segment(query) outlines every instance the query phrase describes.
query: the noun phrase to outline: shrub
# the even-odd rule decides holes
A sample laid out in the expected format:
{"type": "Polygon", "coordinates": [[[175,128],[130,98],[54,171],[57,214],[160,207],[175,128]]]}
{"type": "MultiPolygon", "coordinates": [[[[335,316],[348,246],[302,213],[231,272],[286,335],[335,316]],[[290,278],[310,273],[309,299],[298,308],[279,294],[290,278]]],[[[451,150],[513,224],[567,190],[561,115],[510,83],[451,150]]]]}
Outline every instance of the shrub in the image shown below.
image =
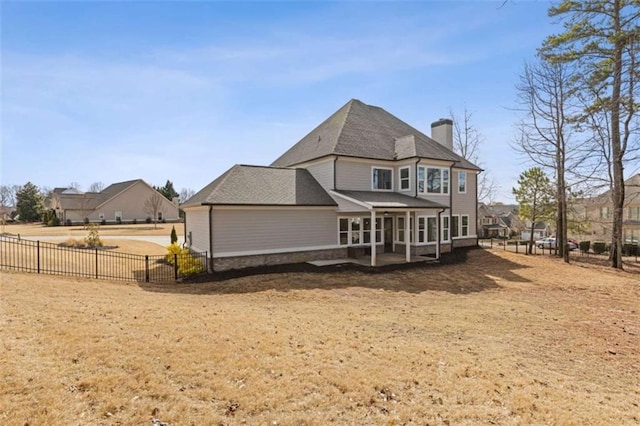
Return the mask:
{"type": "Polygon", "coordinates": [[[116,220],[117,224],[121,224],[122,222],[122,221],[121,217],[117,217],[116,220]]]}
{"type": "Polygon", "coordinates": [[[147,224],[150,224],[152,221],[151,217],[148,216],[145,221],[146,221],[147,224]]]}
{"type": "Polygon", "coordinates": [[[87,225],[89,224],[89,220],[88,217],[85,217],[83,222],[86,226],[87,225]]]}
{"type": "Polygon", "coordinates": [[[85,242],[87,246],[93,248],[102,247],[103,243],[99,236],[99,225],[95,224],[88,224],[87,227],[89,231],[88,235],[85,238],[85,242]]]}
{"type": "Polygon", "coordinates": [[[72,226],[72,222],[71,219],[67,219],[66,221],[66,225],[68,226],[72,226]]]}
{"type": "Polygon", "coordinates": [[[137,224],[137,220],[135,217],[132,222],[133,224],[137,224]]]}
{"type": "Polygon", "coordinates": [[[601,254],[605,252],[606,250],[606,243],[601,241],[597,241],[592,244],[592,249],[595,254],[601,254]]]}
{"type": "Polygon", "coordinates": [[[58,226],[60,225],[60,221],[58,217],[56,216],[52,216],[54,217],[50,218],[47,224],[47,226],[58,226]]]}
{"type": "Polygon", "coordinates": [[[177,243],[173,243],[166,247],[168,251],[165,257],[165,261],[172,266],[174,265],[175,255],[177,255],[178,263],[178,271],[180,275],[187,276],[197,274],[204,272],[204,267],[201,261],[191,254],[188,248],[183,248],[177,243]]]}
{"type": "Polygon", "coordinates": [[[101,220],[101,225],[106,225],[106,220],[104,219],[101,220]]]}
{"type": "Polygon", "coordinates": [[[591,245],[591,242],[589,241],[581,241],[579,244],[579,248],[582,253],[588,253],[591,245]]]}
{"type": "Polygon", "coordinates": [[[176,229],[175,231],[175,226],[172,226],[171,234],[170,236],[171,244],[177,243],[178,239],[176,229]]]}

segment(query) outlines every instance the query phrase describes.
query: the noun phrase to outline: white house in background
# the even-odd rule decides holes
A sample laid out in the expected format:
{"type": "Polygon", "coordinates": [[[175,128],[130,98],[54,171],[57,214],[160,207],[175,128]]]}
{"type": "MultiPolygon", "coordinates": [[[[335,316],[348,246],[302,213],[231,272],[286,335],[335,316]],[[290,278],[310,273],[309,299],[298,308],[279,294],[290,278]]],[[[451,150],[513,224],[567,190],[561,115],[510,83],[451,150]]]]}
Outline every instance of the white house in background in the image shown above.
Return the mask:
{"type": "Polygon", "coordinates": [[[351,100],[276,160],[269,167],[236,165],[198,192],[182,206],[186,214],[185,225],[187,243],[193,251],[207,251],[211,257],[211,270],[217,270],[324,259],[337,259],[349,256],[370,256],[372,266],[376,265],[379,253],[403,253],[408,262],[411,256],[428,255],[439,258],[441,253],[477,244],[477,175],[481,169],[452,152],[452,120],[442,119],[431,124],[431,138],[379,107],[367,105],[358,100],[351,100]]]}
{"type": "Polygon", "coordinates": [[[82,192],[72,188],[55,188],[48,202],[48,208],[53,209],[63,224],[84,222],[85,218],[91,222],[99,222],[104,221],[108,223],[121,222],[134,222],[143,223],[148,219],[162,221],[179,221],[178,200],[169,201],[161,194],[143,180],[137,179],[112,184],[100,192],[82,192]],[[149,200],[155,200],[157,207],[156,216],[146,208],[144,203],[149,200]]]}

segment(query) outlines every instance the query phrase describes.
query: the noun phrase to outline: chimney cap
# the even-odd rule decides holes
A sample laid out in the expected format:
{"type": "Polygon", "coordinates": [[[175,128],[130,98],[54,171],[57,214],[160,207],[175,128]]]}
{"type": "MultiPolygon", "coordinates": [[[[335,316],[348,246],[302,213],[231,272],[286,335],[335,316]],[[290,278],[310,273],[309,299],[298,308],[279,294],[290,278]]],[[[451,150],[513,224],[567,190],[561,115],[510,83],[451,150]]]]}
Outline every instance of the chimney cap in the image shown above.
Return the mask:
{"type": "Polygon", "coordinates": [[[432,123],[431,126],[432,128],[447,124],[449,125],[453,125],[453,120],[448,118],[440,118],[440,119],[432,123]]]}

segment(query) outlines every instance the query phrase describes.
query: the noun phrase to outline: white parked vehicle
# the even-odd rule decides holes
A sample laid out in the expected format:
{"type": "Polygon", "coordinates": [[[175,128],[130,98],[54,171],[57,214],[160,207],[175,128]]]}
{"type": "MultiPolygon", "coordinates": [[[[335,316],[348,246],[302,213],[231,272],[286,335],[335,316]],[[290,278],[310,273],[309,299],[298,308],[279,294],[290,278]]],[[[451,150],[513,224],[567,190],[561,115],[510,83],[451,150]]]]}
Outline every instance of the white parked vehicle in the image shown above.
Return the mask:
{"type": "MultiPolygon", "coordinates": [[[[543,239],[535,241],[535,245],[539,248],[548,249],[555,249],[557,245],[556,237],[548,237],[543,239]]],[[[578,248],[578,245],[574,242],[568,240],[567,244],[568,250],[574,250],[578,248]]]]}

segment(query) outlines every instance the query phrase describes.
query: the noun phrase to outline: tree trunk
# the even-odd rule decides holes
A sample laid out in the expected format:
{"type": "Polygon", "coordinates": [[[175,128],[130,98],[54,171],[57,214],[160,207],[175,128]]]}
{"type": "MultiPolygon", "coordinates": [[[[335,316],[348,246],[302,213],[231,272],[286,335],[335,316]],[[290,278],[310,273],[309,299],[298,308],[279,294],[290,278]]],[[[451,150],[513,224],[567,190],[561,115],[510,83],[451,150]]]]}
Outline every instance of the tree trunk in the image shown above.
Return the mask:
{"type": "MultiPolygon", "coordinates": [[[[625,41],[618,37],[615,42],[614,53],[614,62],[612,94],[611,105],[611,140],[613,167],[613,189],[612,193],[613,211],[612,241],[610,251],[611,266],[618,269],[622,269],[622,229],[624,200],[625,196],[624,191],[623,155],[621,147],[620,120],[621,86],[621,76],[623,71],[622,56],[625,41]]],[[[621,29],[620,20],[621,4],[620,0],[614,1],[614,28],[615,34],[620,34],[621,29]]]]}

